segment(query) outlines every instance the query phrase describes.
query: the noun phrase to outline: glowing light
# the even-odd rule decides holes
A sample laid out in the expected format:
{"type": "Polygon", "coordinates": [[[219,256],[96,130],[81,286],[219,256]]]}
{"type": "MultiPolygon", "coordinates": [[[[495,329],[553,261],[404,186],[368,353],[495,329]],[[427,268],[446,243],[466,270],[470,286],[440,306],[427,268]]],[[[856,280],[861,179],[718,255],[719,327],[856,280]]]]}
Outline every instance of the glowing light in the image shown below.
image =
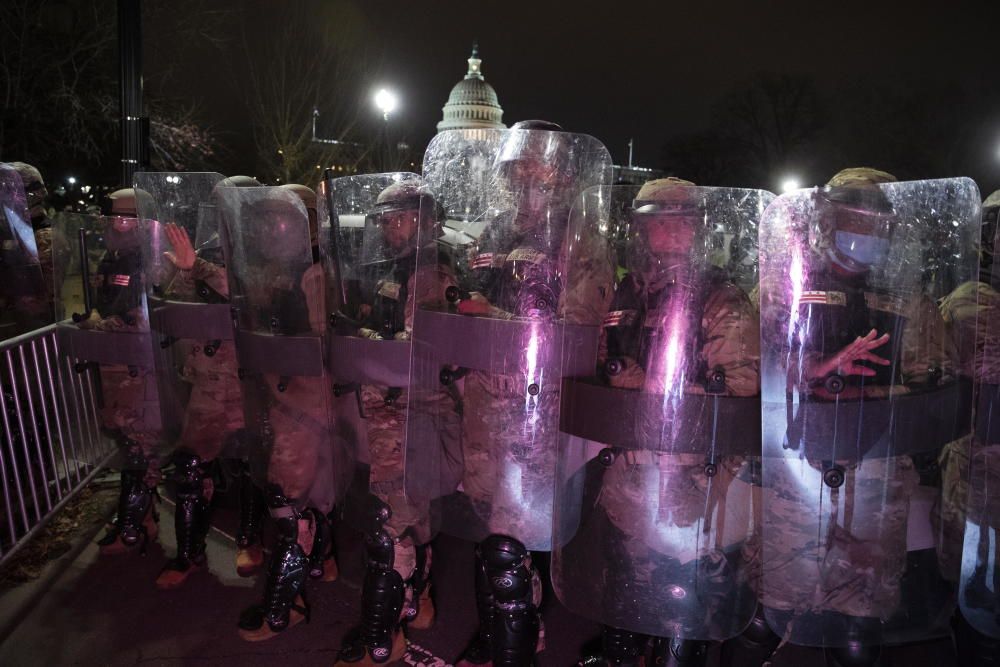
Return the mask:
{"type": "Polygon", "coordinates": [[[793,177],[787,177],[782,181],[781,185],[781,189],[782,193],[787,193],[801,188],[801,183],[797,178],[793,177]]]}
{"type": "Polygon", "coordinates": [[[71,176],[67,178],[67,182],[71,185],[75,185],[77,181],[76,177],[71,176]]]}
{"type": "Polygon", "coordinates": [[[391,91],[382,87],[374,94],[374,104],[383,115],[384,119],[388,120],[389,115],[395,111],[398,107],[399,101],[398,97],[391,91]]]}

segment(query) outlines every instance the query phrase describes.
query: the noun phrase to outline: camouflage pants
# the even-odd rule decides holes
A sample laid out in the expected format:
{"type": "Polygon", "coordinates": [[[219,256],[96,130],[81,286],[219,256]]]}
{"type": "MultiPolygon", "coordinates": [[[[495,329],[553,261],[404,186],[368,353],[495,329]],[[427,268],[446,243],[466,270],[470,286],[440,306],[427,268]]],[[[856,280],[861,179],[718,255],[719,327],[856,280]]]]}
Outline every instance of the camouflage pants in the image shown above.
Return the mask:
{"type": "Polygon", "coordinates": [[[747,462],[741,457],[725,457],[719,460],[716,476],[707,477],[705,456],[693,454],[660,455],[646,450],[621,454],[603,476],[598,503],[620,535],[608,536],[615,544],[604,545],[609,579],[606,595],[623,601],[605,601],[626,616],[652,613],[662,619],[665,632],[671,628],[675,634],[727,638],[736,634],[752,613],[751,573],[755,564],[742,560],[748,552],[740,547],[751,540],[760,526],[754,515],[755,487],[745,481],[747,462]],[[690,593],[679,597],[665,594],[673,585],[690,593]],[[736,600],[743,600],[738,609],[733,607],[736,600]]]}
{"type": "Polygon", "coordinates": [[[215,460],[220,454],[227,436],[242,428],[244,423],[242,397],[236,370],[235,350],[233,345],[224,343],[214,357],[205,357],[198,347],[192,348],[184,368],[184,377],[192,383],[191,392],[185,412],[179,446],[193,452],[204,462],[215,460]]]}
{"type": "MultiPolygon", "coordinates": [[[[258,461],[251,463],[251,469],[256,471],[260,483],[259,467],[262,462],[266,467],[263,488],[270,484],[278,487],[301,508],[312,506],[325,513],[332,509],[335,497],[334,464],[327,401],[327,379],[323,377],[297,377],[290,380],[287,391],[271,393],[271,403],[267,409],[270,426],[270,435],[264,439],[270,446],[252,456],[258,461]]],[[[276,377],[268,377],[265,391],[273,392],[280,379],[276,377]]]]}
{"type": "Polygon", "coordinates": [[[148,369],[134,369],[137,376],[131,377],[127,366],[110,365],[100,367],[102,405],[99,416],[102,428],[114,434],[120,434],[132,441],[140,448],[148,466],[145,481],[148,486],[154,486],[160,481],[160,466],[164,451],[155,372],[148,369]]]}
{"type": "Polygon", "coordinates": [[[765,458],[764,463],[764,523],[762,596],[764,604],[775,609],[802,612],[834,611],[848,616],[886,618],[899,606],[900,582],[906,566],[908,504],[919,479],[910,456],[866,460],[846,466],[846,480],[840,488],[830,488],[824,485],[820,468],[798,458],[765,458]]]}
{"type": "Polygon", "coordinates": [[[971,449],[973,445],[972,436],[966,436],[945,446],[940,454],[939,463],[942,475],[941,501],[936,505],[931,517],[935,533],[938,537],[937,549],[940,570],[945,579],[952,582],[958,582],[961,572],[962,552],[969,496],[969,486],[967,475],[969,469],[971,449]]]}
{"type": "Polygon", "coordinates": [[[527,395],[525,378],[516,376],[493,376],[482,373],[471,373],[465,379],[463,443],[464,472],[462,485],[473,504],[480,511],[490,533],[507,535],[522,541],[529,549],[546,551],[551,549],[552,511],[559,425],[558,420],[558,388],[544,388],[537,396],[527,395]]]}
{"type": "Polygon", "coordinates": [[[397,397],[390,405],[386,405],[387,388],[367,385],[361,390],[365,413],[370,459],[370,491],[391,509],[391,517],[382,527],[394,540],[394,568],[406,582],[416,570],[416,545],[428,543],[431,537],[429,504],[410,500],[403,491],[404,471],[403,450],[408,396],[406,392],[397,397]]]}

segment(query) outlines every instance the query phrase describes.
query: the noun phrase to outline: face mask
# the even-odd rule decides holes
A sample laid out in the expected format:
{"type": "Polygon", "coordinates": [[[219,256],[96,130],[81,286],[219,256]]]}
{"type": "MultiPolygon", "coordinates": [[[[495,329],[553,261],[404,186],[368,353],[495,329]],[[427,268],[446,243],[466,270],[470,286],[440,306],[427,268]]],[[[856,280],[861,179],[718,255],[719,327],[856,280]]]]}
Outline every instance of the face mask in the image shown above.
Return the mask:
{"type": "Polygon", "coordinates": [[[864,266],[873,266],[883,259],[888,254],[889,240],[885,238],[843,231],[836,231],[835,236],[835,244],[838,252],[845,257],[864,266]]]}

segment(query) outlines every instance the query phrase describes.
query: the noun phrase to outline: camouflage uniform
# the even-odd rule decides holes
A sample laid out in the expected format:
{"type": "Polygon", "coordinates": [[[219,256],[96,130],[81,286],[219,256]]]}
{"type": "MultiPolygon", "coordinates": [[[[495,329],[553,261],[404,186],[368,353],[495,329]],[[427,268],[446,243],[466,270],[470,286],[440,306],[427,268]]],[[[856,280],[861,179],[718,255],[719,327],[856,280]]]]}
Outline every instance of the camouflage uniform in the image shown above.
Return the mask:
{"type": "MultiPolygon", "coordinates": [[[[501,376],[474,370],[465,378],[462,446],[464,465],[462,489],[477,508],[491,508],[490,515],[482,517],[491,533],[511,534],[530,544],[548,543],[548,521],[538,521],[539,516],[551,516],[551,472],[555,466],[559,389],[550,383],[542,387],[530,433],[523,431],[521,421],[511,422],[508,415],[524,411],[524,388],[530,380],[528,373],[501,376]],[[522,489],[539,495],[526,503],[522,489]],[[497,458],[505,455],[513,459],[505,463],[497,458]],[[515,474],[516,478],[502,479],[504,473],[515,474]],[[538,471],[538,479],[531,478],[532,471],[538,471]]],[[[579,248],[574,252],[576,284],[565,286],[556,310],[557,319],[582,325],[598,326],[611,300],[614,269],[606,244],[601,239],[589,238],[590,253],[579,248]]],[[[530,246],[516,247],[494,259],[493,268],[509,273],[515,262],[531,262],[540,272],[555,275],[558,267],[565,266],[567,248],[563,243],[556,261],[530,246]]],[[[494,296],[491,316],[506,319],[524,316],[514,303],[503,303],[494,296]]],[[[505,288],[501,285],[496,288],[498,296],[505,288]]]]}
{"type": "MultiPolygon", "coordinates": [[[[236,432],[244,426],[242,400],[239,382],[235,346],[231,343],[221,345],[212,357],[206,356],[200,344],[188,342],[181,374],[184,380],[191,384],[191,392],[184,418],[179,446],[191,450],[204,462],[210,462],[220,455],[227,435],[236,432]]],[[[166,298],[179,298],[184,301],[196,301],[197,287],[201,282],[223,299],[228,299],[228,284],[224,268],[198,257],[189,271],[180,270],[165,291],[166,298]]]]}
{"type": "MultiPolygon", "coordinates": [[[[914,459],[907,455],[824,462],[810,458],[770,457],[765,461],[763,566],[765,570],[762,602],[771,609],[801,613],[834,612],[858,619],[887,619],[901,607],[901,582],[907,567],[907,523],[921,520],[910,511],[915,499],[939,493],[933,480],[925,485],[914,459]],[[843,486],[830,488],[823,481],[823,472],[833,462],[845,472],[843,486]],[[815,514],[818,501],[823,509],[819,534],[815,514]]],[[[865,274],[846,279],[831,272],[810,275],[800,288],[812,298],[799,307],[810,312],[800,318],[811,330],[786,335],[789,340],[807,339],[811,357],[836,352],[871,330],[892,334],[885,349],[876,349],[876,354],[890,358],[890,366],[877,366],[873,377],[846,376],[847,389],[862,391],[867,399],[879,399],[910,391],[910,387],[930,386],[933,374],[944,383],[953,377],[951,348],[945,324],[935,304],[927,296],[914,296],[906,300],[869,288],[865,274]]],[[[841,171],[830,183],[830,187],[867,186],[896,180],[888,174],[866,168],[841,171]]],[[[795,421],[789,423],[786,447],[810,446],[802,436],[815,437],[802,422],[801,408],[795,421]]],[[[793,346],[787,368],[798,369],[809,365],[793,346]]],[[[826,256],[815,259],[817,267],[833,261],[826,256]]],[[[880,446],[881,441],[866,443],[866,449],[880,446]]]]}
{"type": "MultiPolygon", "coordinates": [[[[750,463],[743,456],[725,456],[718,460],[718,472],[711,482],[705,472],[705,456],[698,454],[658,454],[649,450],[629,450],[620,455],[604,475],[599,501],[613,525],[628,539],[625,548],[637,555],[631,562],[646,562],[646,571],[630,573],[638,578],[637,587],[652,590],[652,571],[656,563],[648,557],[648,550],[677,560],[682,567],[697,559],[724,563],[727,544],[702,544],[697,552],[690,551],[690,545],[700,541],[671,531],[655,529],[660,526],[709,531],[702,524],[718,503],[760,507],[757,488],[747,484],[750,463]],[[650,498],[659,500],[651,505],[650,498]]],[[[757,315],[745,294],[732,283],[717,284],[706,300],[700,322],[702,346],[698,353],[707,378],[709,371],[720,367],[725,371],[726,382],[725,395],[741,397],[759,394],[759,324],[757,315]]],[[[607,378],[611,386],[657,394],[663,391],[644,366],[633,359],[626,359],[624,372],[607,378]]],[[[630,287],[645,296],[632,278],[625,278],[612,314],[637,301],[632,295],[624,296],[630,287]]],[[[690,384],[685,391],[704,394],[703,384],[690,384]]],[[[606,322],[604,340],[618,327],[606,322]]],[[[634,323],[639,329],[656,326],[654,321],[634,323]]],[[[602,345],[602,362],[607,359],[607,345],[602,345]]],[[[660,433],[651,433],[650,442],[656,442],[660,433]]],[[[721,567],[707,569],[722,572],[721,567]]]]}

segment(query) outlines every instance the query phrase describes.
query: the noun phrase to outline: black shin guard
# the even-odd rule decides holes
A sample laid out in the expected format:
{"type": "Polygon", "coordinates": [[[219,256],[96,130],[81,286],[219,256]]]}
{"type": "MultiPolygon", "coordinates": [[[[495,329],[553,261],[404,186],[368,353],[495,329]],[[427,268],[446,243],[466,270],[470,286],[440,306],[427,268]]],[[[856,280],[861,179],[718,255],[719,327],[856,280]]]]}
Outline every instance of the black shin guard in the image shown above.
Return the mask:
{"type": "Polygon", "coordinates": [[[409,621],[417,617],[420,612],[420,600],[429,583],[430,544],[414,545],[415,555],[415,570],[405,585],[410,589],[411,599],[405,611],[405,620],[409,621]]]}
{"type": "Polygon", "coordinates": [[[250,475],[248,466],[242,462],[239,478],[239,526],[237,536],[237,545],[241,550],[261,542],[261,520],[263,516],[265,505],[262,492],[253,481],[250,475]]]}
{"type": "Polygon", "coordinates": [[[763,605],[758,603],[753,618],[742,634],[725,642],[722,647],[722,655],[721,664],[725,667],[733,667],[745,665],[749,667],[756,667],[764,664],[773,654],[780,642],[780,638],[773,632],[767,622],[763,605]]]}
{"type": "Polygon", "coordinates": [[[624,667],[631,667],[639,665],[648,644],[648,637],[637,633],[605,625],[602,629],[602,647],[605,664],[610,665],[620,665],[624,667]]]}
{"type": "Polygon", "coordinates": [[[169,566],[182,571],[194,564],[200,564],[205,561],[206,539],[209,528],[210,500],[206,496],[205,480],[207,479],[205,468],[198,456],[186,451],[179,451],[174,458],[175,466],[172,478],[176,485],[176,494],[177,502],[175,516],[175,525],[177,545],[177,556],[169,566]]]}
{"type": "Polygon", "coordinates": [[[148,463],[139,445],[130,440],[126,445],[125,463],[121,473],[121,485],[116,523],[118,535],[125,546],[133,546],[141,542],[144,549],[148,536],[144,521],[152,506],[155,490],[146,486],[145,479],[148,468],[148,463]]]}
{"type": "Polygon", "coordinates": [[[322,578],[325,571],[325,562],[333,553],[333,534],[331,525],[327,517],[321,512],[313,507],[305,511],[312,516],[315,528],[313,546],[309,556],[309,577],[314,578],[322,578]]]}
{"type": "Polygon", "coordinates": [[[393,642],[400,620],[404,594],[402,577],[394,568],[394,541],[382,527],[392,514],[390,508],[382,502],[373,503],[373,515],[369,533],[366,537],[366,573],[363,586],[361,639],[373,662],[379,663],[387,661],[391,655],[393,642]]]}
{"type": "Polygon", "coordinates": [[[296,606],[296,598],[304,593],[304,586],[307,575],[308,560],[302,548],[298,543],[298,514],[292,501],[283,495],[279,489],[273,489],[268,493],[267,503],[276,527],[276,542],[267,573],[267,580],[263,605],[256,613],[245,614],[240,623],[240,627],[250,630],[259,628],[262,622],[267,622],[272,631],[279,632],[288,627],[291,607],[296,606]]]}
{"type": "Polygon", "coordinates": [[[521,542],[508,536],[490,535],[480,546],[482,556],[495,601],[495,608],[492,626],[492,662],[494,667],[523,667],[532,663],[536,651],[540,621],[538,611],[533,601],[533,572],[530,565],[529,552],[521,542]]]}
{"type": "Polygon", "coordinates": [[[482,545],[477,545],[475,551],[475,594],[478,622],[478,629],[475,637],[462,654],[461,661],[477,665],[489,663],[492,658],[491,651],[493,631],[493,625],[496,612],[493,590],[487,571],[487,566],[482,554],[482,545]]]}
{"type": "Polygon", "coordinates": [[[707,642],[674,638],[658,638],[654,646],[653,657],[653,663],[659,667],[702,667],[706,664],[708,647],[707,642]]]}

